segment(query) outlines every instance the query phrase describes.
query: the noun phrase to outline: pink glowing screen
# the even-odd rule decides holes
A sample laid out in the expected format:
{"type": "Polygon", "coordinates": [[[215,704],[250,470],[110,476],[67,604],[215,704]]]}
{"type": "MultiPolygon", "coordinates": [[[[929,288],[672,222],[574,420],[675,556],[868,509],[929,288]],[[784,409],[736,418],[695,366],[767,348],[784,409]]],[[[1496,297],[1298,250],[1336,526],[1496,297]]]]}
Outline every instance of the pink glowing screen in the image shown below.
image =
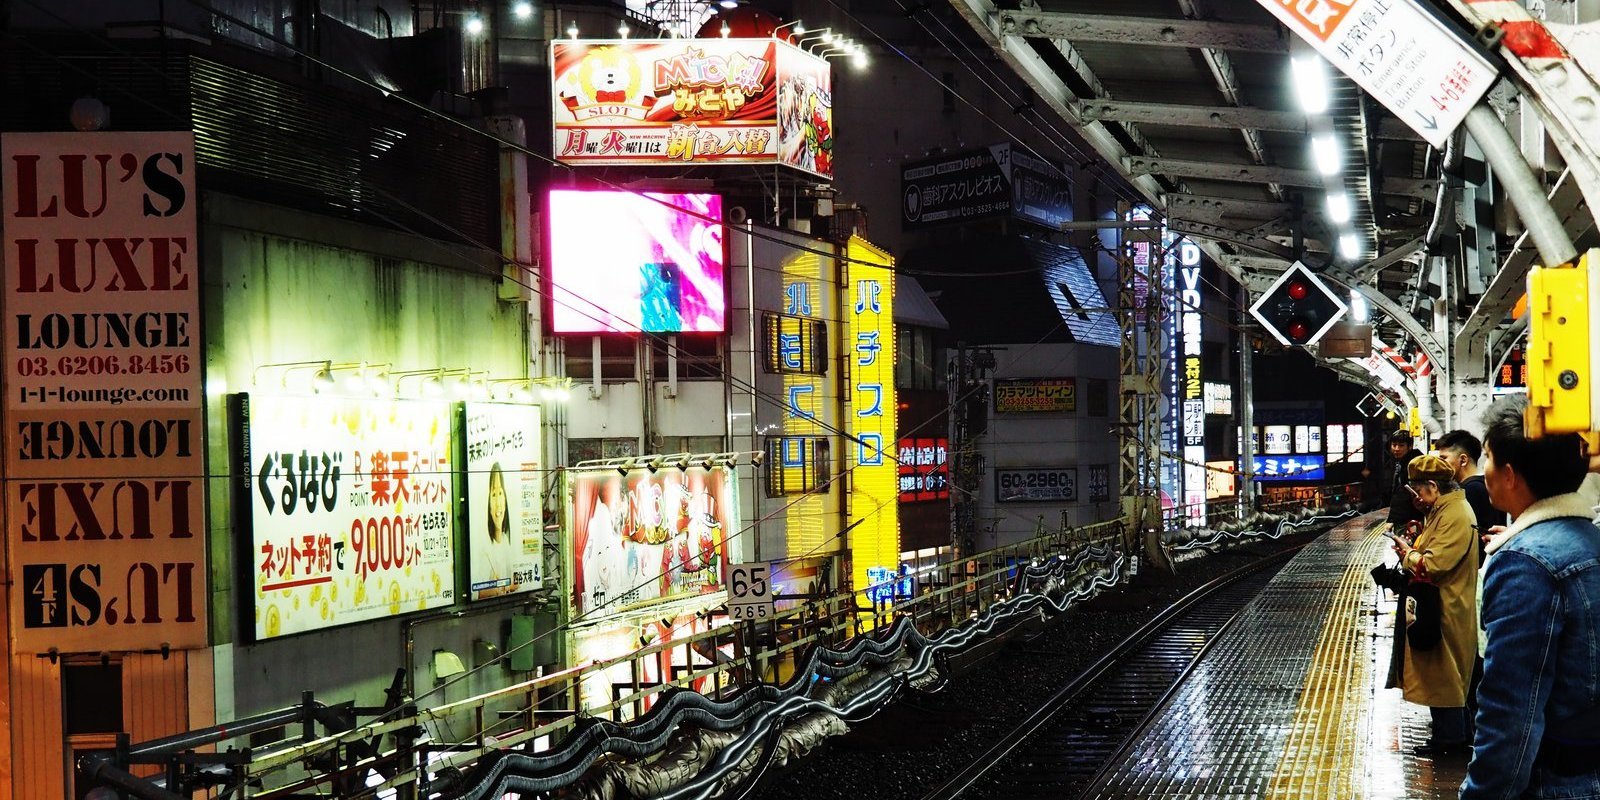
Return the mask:
{"type": "Polygon", "coordinates": [[[724,255],[721,196],[708,194],[671,194],[612,191],[551,190],[549,209],[552,328],[556,333],[722,332],[725,324],[724,255]]]}

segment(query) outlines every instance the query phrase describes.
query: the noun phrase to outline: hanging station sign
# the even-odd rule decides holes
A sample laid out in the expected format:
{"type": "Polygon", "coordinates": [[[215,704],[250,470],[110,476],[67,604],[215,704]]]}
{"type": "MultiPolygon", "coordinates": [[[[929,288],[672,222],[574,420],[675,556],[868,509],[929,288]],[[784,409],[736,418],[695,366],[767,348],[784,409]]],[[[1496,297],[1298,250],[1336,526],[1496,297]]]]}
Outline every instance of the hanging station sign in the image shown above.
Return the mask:
{"type": "Polygon", "coordinates": [[[5,473],[11,632],[17,653],[60,653],[203,648],[209,643],[203,401],[194,142],[191,132],[6,133],[0,140],[4,218],[4,297],[5,473]]]}
{"type": "Polygon", "coordinates": [[[554,153],[557,159],[568,164],[611,165],[783,164],[825,177],[831,177],[834,142],[830,67],[825,60],[777,38],[731,39],[567,40],[552,42],[554,153]]]}
{"type": "Polygon", "coordinates": [[[253,638],[260,640],[449,605],[455,600],[454,494],[454,422],[450,404],[445,402],[239,395],[236,400],[247,447],[241,452],[241,507],[248,515],[249,546],[244,566],[252,577],[250,597],[254,601],[253,638]]]}

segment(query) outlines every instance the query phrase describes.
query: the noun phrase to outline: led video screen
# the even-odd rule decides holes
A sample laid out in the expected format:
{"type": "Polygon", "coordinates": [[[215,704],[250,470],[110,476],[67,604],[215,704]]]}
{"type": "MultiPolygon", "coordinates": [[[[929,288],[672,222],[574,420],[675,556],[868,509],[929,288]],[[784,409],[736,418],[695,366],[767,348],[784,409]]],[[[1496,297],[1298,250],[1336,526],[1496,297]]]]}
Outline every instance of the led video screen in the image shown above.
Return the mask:
{"type": "Polygon", "coordinates": [[[724,253],[721,197],[709,194],[673,194],[608,191],[555,190],[550,193],[548,220],[550,235],[549,265],[552,284],[552,331],[560,333],[722,332],[725,324],[724,253]]]}

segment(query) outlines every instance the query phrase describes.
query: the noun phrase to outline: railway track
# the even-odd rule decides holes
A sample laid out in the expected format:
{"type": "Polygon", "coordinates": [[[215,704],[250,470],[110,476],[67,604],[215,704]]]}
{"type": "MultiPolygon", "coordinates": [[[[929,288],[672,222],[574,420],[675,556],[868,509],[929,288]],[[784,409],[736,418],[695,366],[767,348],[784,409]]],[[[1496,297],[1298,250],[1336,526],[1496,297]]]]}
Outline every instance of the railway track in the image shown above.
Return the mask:
{"type": "Polygon", "coordinates": [[[1046,701],[1034,713],[949,780],[925,796],[922,800],[1049,798],[1053,800],[1079,797],[1118,756],[1163,704],[1199,660],[1299,547],[1274,555],[1212,581],[1166,609],[1046,701]]]}

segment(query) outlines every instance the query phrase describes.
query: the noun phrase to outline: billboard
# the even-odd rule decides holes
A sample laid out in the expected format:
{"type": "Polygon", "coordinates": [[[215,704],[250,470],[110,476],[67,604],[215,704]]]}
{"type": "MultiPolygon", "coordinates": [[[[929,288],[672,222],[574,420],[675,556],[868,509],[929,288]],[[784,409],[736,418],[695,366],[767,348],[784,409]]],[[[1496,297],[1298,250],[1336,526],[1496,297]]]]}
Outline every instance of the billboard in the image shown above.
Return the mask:
{"type": "Polygon", "coordinates": [[[465,403],[467,463],[466,501],[468,526],[467,549],[470,558],[468,576],[470,599],[475,600],[539,589],[543,582],[543,472],[540,465],[541,413],[538,406],[494,403],[465,403]]]}
{"type": "Polygon", "coordinates": [[[847,243],[845,314],[847,325],[849,412],[846,466],[851,470],[848,508],[853,587],[863,589],[870,585],[868,570],[899,565],[898,462],[895,450],[897,430],[897,403],[895,390],[894,273],[890,256],[855,235],[847,243]]]}
{"type": "Polygon", "coordinates": [[[1109,501],[1111,497],[1110,476],[1110,465],[1089,465],[1088,472],[1089,502],[1097,503],[1109,501]]]}
{"type": "MultiPolygon", "coordinates": [[[[654,613],[614,617],[595,625],[572,628],[568,649],[573,664],[595,664],[626,658],[646,647],[682,640],[729,625],[727,617],[677,611],[654,613]]],[[[616,697],[614,687],[622,685],[632,686],[636,679],[646,687],[677,680],[683,672],[708,670],[714,659],[722,663],[736,658],[731,636],[718,639],[704,638],[689,646],[669,647],[641,659],[625,661],[585,673],[580,681],[579,700],[581,709],[593,709],[612,703],[616,697]]],[[[719,679],[726,682],[726,673],[697,678],[685,684],[686,688],[709,695],[716,691],[719,679]]],[[[611,718],[630,719],[636,710],[647,711],[666,694],[656,694],[641,699],[638,704],[625,705],[611,718]]]]}
{"type": "Polygon", "coordinates": [[[934,225],[1009,216],[1053,228],[1072,219],[1071,184],[1065,175],[1053,165],[1005,143],[910,162],[902,165],[902,224],[907,230],[934,225]]]}
{"type": "Polygon", "coordinates": [[[995,379],[994,398],[996,413],[1017,413],[1026,412],[1049,413],[1072,413],[1076,411],[1076,378],[1030,378],[1026,379],[995,379]]]}
{"type": "Polygon", "coordinates": [[[995,472],[996,502],[1076,502],[1078,498],[1077,483],[1078,471],[1076,467],[1032,468],[1017,469],[997,468],[995,472]]]}
{"type": "Polygon", "coordinates": [[[552,190],[549,197],[551,329],[558,333],[721,332],[725,324],[725,263],[721,196],[709,194],[672,194],[607,191],[552,190]]]}
{"type": "Polygon", "coordinates": [[[206,647],[209,643],[200,290],[193,136],[190,132],[9,133],[0,138],[4,203],[4,289],[5,480],[11,632],[16,653],[94,652],[206,647]]]}
{"type": "Polygon", "coordinates": [[[827,178],[832,173],[833,139],[831,73],[827,61],[777,38],[686,40],[569,40],[552,42],[554,149],[557,160],[572,164],[616,165],[786,164],[827,178]]]}
{"type": "Polygon", "coordinates": [[[616,470],[567,472],[568,508],[573,570],[572,608],[574,619],[597,619],[656,602],[723,591],[728,555],[727,538],[740,530],[735,475],[728,467],[698,467],[632,470],[625,475],[616,470]]]}
{"type": "Polygon", "coordinates": [[[252,576],[255,640],[262,640],[452,604],[455,594],[453,421],[450,403],[439,402],[316,397],[238,396],[247,447],[242,452],[242,511],[248,514],[249,549],[242,565],[252,576]]]}

